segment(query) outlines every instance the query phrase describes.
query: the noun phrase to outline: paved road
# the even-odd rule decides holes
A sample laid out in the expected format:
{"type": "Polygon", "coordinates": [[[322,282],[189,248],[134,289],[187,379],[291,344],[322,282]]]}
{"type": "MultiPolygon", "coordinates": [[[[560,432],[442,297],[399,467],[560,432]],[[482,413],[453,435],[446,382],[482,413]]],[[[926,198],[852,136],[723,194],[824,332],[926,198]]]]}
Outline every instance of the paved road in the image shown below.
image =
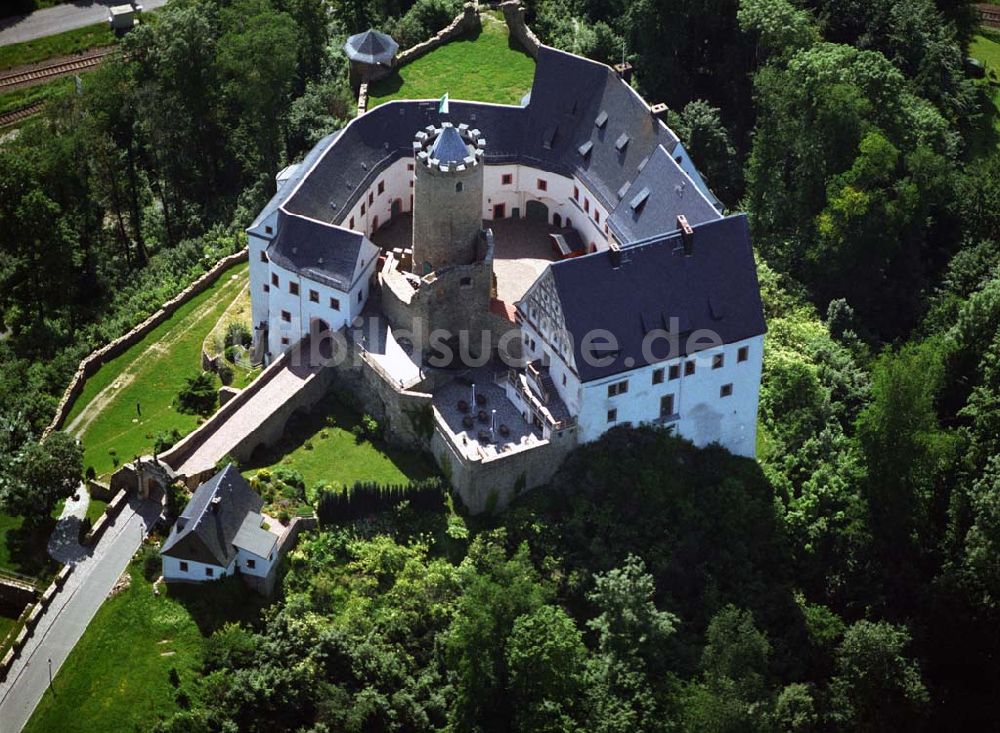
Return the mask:
{"type": "MultiPolygon", "coordinates": [[[[139,547],[141,539],[159,514],[160,506],[154,502],[133,500],[102,538],[92,553],[77,563],[65,586],[55,597],[4,683],[0,685],[0,725],[4,733],[18,733],[26,723],[43,695],[48,694],[49,678],[48,659],[52,664],[52,675],[55,675],[139,547]]],[[[54,689],[58,695],[58,679],[54,689]]]]}
{"type": "MultiPolygon", "coordinates": [[[[33,12],[29,14],[0,19],[0,46],[32,40],[102,22],[106,22],[108,18],[108,6],[124,4],[128,0],[80,0],[76,2],[63,4],[33,12]]],[[[140,0],[144,10],[148,11],[165,5],[168,0],[140,0]]]]}

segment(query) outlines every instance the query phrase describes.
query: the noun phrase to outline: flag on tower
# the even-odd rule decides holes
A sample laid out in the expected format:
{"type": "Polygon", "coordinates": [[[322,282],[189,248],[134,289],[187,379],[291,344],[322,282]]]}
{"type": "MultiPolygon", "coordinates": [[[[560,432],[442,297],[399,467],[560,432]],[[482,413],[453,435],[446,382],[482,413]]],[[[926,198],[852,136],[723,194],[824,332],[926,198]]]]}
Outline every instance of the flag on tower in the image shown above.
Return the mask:
{"type": "Polygon", "coordinates": [[[439,101],[439,114],[449,114],[449,97],[447,91],[439,101]]]}

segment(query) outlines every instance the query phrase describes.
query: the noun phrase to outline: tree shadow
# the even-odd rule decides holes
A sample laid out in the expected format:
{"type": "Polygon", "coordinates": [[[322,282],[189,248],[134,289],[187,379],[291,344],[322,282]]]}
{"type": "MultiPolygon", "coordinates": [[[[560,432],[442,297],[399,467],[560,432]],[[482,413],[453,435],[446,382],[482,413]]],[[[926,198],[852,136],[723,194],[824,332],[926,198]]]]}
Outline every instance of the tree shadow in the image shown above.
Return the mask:
{"type": "Polygon", "coordinates": [[[10,529],[6,532],[5,541],[8,557],[19,573],[44,580],[53,575],[58,569],[58,564],[50,558],[47,551],[49,538],[56,524],[56,519],[46,518],[42,523],[26,524],[10,529]]]}
{"type": "Polygon", "coordinates": [[[183,606],[197,626],[202,636],[209,636],[228,622],[238,622],[257,627],[260,621],[261,611],[275,600],[280,595],[278,585],[271,598],[264,597],[250,589],[237,574],[211,582],[201,583],[175,583],[165,584],[167,596],[183,606]]]}

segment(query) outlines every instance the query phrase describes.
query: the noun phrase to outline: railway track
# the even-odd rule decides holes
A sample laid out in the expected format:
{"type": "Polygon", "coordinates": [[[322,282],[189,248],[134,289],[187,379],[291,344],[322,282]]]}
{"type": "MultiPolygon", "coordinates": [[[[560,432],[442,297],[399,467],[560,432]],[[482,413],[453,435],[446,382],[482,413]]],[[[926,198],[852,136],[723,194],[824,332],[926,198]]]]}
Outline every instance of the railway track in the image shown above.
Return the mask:
{"type": "Polygon", "coordinates": [[[0,128],[16,123],[33,115],[41,111],[44,106],[44,102],[39,102],[8,113],[0,115],[0,128]]]}
{"type": "Polygon", "coordinates": [[[55,63],[43,64],[27,70],[17,69],[0,72],[0,92],[16,88],[38,84],[62,76],[90,69],[98,65],[104,57],[111,53],[112,48],[102,48],[92,50],[80,57],[55,63]]]}

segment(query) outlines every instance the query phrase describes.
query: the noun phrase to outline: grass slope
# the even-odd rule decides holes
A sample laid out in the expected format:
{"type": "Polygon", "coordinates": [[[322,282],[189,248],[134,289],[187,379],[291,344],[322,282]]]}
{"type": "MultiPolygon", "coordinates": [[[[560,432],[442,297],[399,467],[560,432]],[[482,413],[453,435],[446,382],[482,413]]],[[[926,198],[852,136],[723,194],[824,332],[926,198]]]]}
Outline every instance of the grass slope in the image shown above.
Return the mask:
{"type": "Polygon", "coordinates": [[[202,661],[204,638],[228,620],[256,620],[263,602],[236,577],[210,584],[171,587],[156,597],[137,563],[130,567],[131,586],[103,604],[55,678],[52,692],[47,692],[24,729],[25,733],[126,732],[150,730],[157,720],[178,711],[177,690],[170,684],[170,668],[176,669],[182,688],[194,678],[202,661]]]}
{"type": "Polygon", "coordinates": [[[170,318],[122,355],[105,365],[88,380],[64,423],[63,429],[81,437],[85,450],[85,466],[93,466],[99,476],[114,470],[114,462],[108,451],[114,449],[122,462],[151,451],[155,433],[176,428],[184,435],[197,426],[197,416],[178,413],[171,405],[187,379],[199,372],[202,343],[222,314],[239,294],[248,281],[248,266],[244,263],[235,266],[223,274],[213,286],[184,305],[170,318]],[[137,402],[141,407],[141,417],[137,417],[137,402]]]}
{"type": "Polygon", "coordinates": [[[271,448],[262,450],[245,472],[248,477],[260,469],[283,467],[301,472],[309,489],[322,481],[349,487],[358,481],[373,481],[385,484],[400,484],[429,477],[436,472],[425,455],[365,441],[358,443],[350,430],[360,423],[360,415],[338,401],[330,400],[326,410],[307,415],[297,415],[290,419],[282,440],[271,448]]]}
{"type": "Polygon", "coordinates": [[[411,99],[438,98],[447,92],[451,98],[509,104],[517,104],[531,87],[534,71],[534,61],[509,37],[505,25],[491,16],[483,15],[483,30],[475,37],[453,41],[406,65],[393,75],[377,82],[370,87],[369,108],[394,99],[411,99]]]}
{"type": "Polygon", "coordinates": [[[973,139],[971,147],[973,156],[988,154],[1000,143],[1000,32],[983,29],[983,34],[975,36],[969,48],[970,56],[982,62],[986,68],[986,76],[987,92],[993,104],[993,109],[987,109],[982,122],[982,128],[973,139]]]}
{"type": "Polygon", "coordinates": [[[109,46],[115,44],[116,38],[106,21],[97,24],[25,42],[0,46],[0,70],[69,55],[100,46],[109,46]]]}

